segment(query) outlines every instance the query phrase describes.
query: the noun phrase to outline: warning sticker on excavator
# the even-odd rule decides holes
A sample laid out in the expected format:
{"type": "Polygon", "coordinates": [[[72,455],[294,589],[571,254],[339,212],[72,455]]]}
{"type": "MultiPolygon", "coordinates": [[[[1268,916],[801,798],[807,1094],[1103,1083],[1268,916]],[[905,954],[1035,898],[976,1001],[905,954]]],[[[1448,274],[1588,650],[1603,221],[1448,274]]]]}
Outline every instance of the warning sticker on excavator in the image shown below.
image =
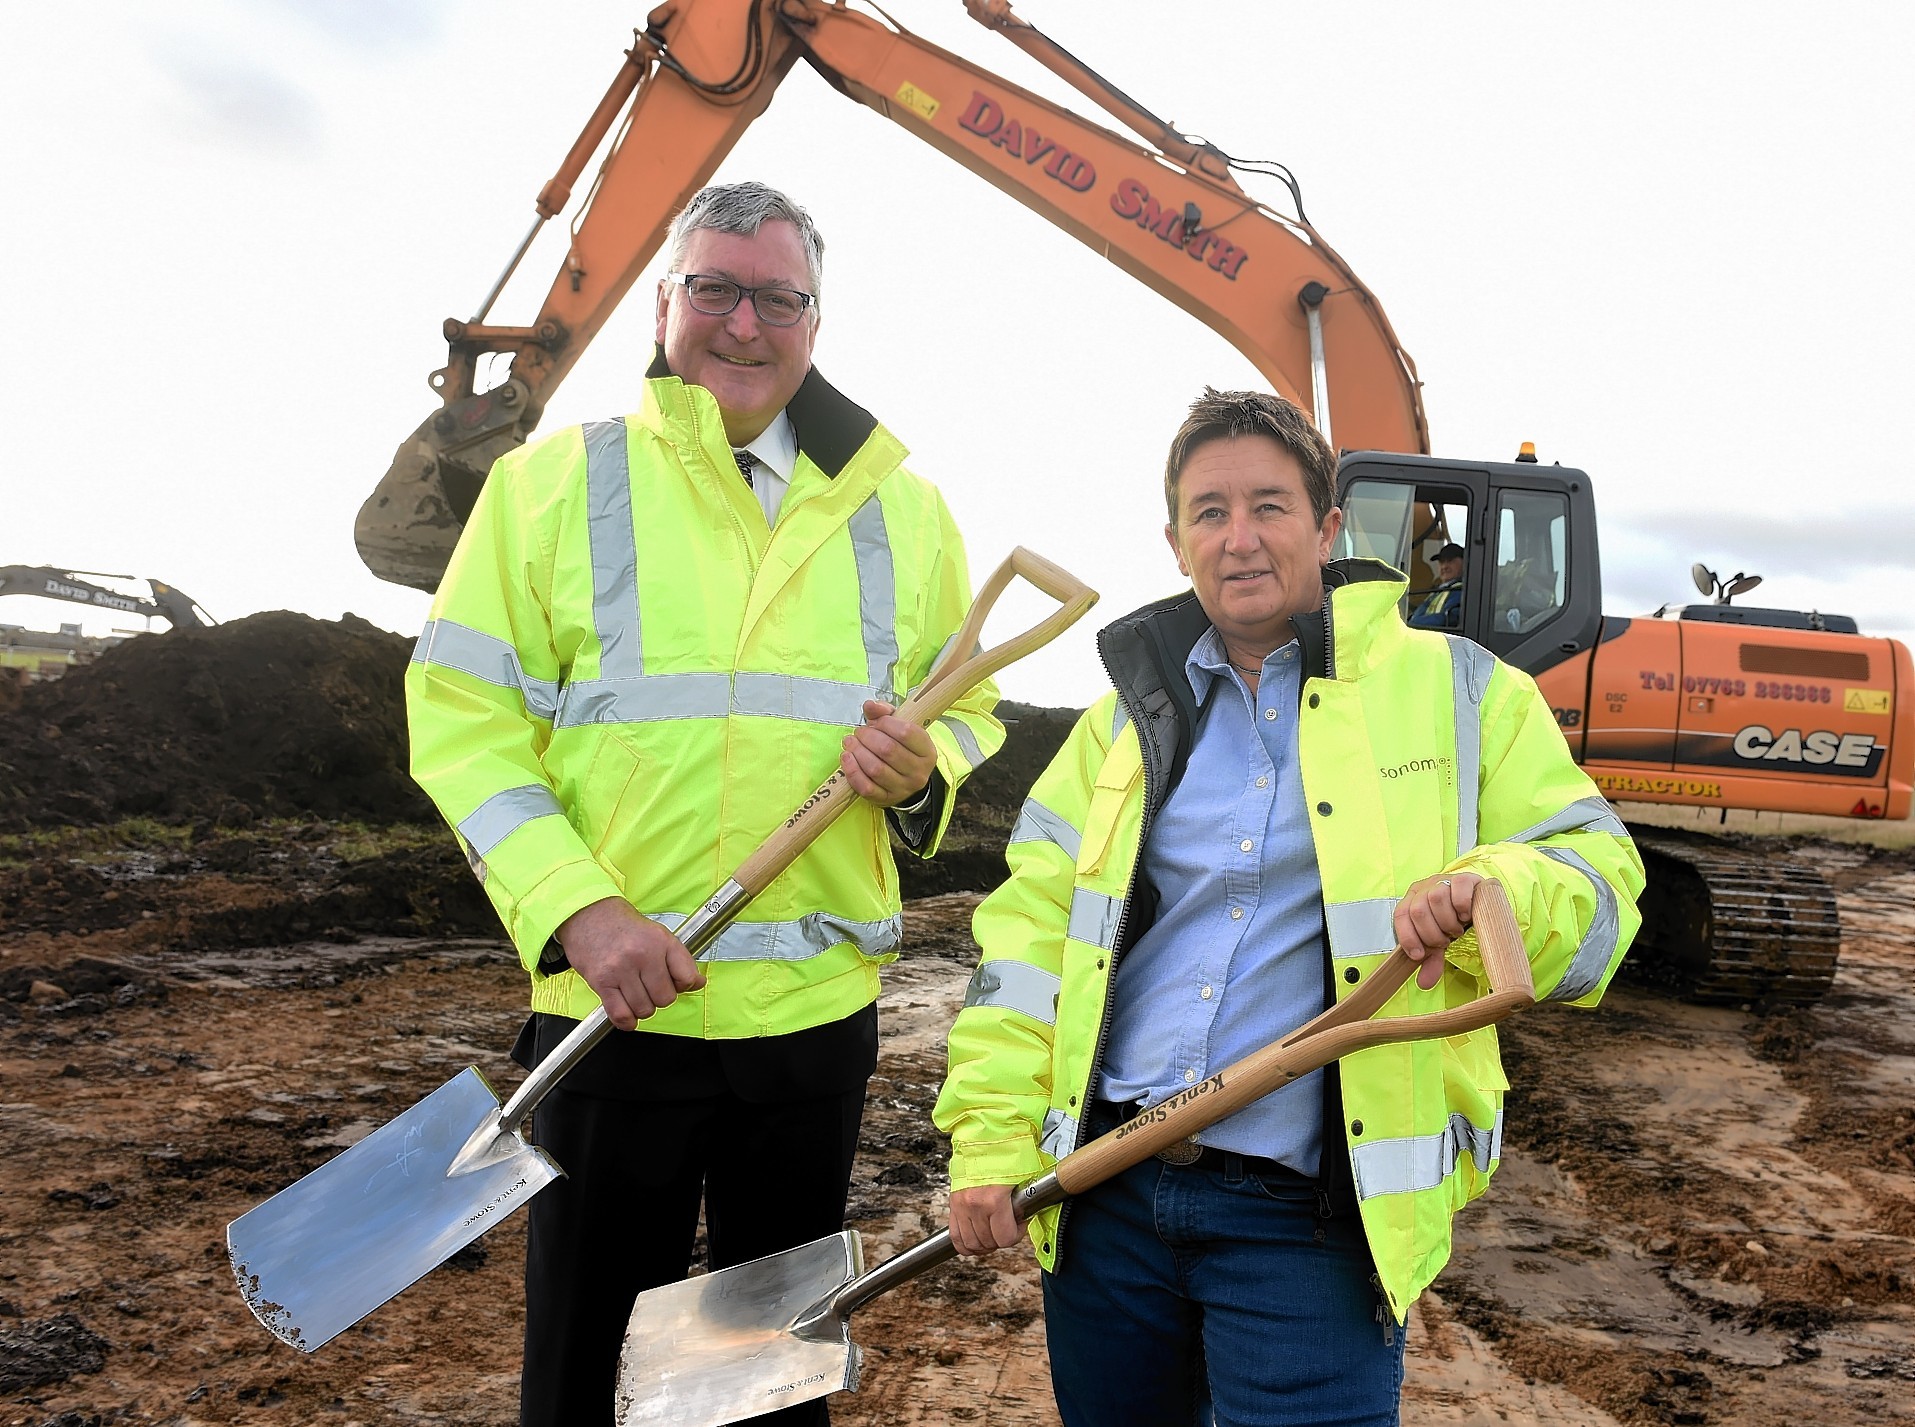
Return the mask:
{"type": "Polygon", "coordinates": [[[940,107],[940,102],[908,81],[900,85],[895,97],[899,102],[912,110],[926,120],[933,118],[940,107]]]}
{"type": "Polygon", "coordinates": [[[1852,688],[1845,691],[1843,707],[1845,712],[1885,715],[1891,713],[1891,693],[1887,690],[1875,690],[1852,688]]]}

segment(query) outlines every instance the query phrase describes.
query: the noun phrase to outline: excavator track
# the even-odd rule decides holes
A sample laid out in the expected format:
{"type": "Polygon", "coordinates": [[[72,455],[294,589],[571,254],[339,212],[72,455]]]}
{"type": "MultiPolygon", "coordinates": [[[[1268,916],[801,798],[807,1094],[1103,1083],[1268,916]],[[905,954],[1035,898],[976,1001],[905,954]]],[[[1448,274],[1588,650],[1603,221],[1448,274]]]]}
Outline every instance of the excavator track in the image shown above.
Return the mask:
{"type": "Polygon", "coordinates": [[[1815,868],[1787,857],[1696,834],[1660,829],[1630,829],[1644,860],[1648,880],[1641,902],[1644,920],[1636,945],[1624,963],[1636,977],[1674,987],[1685,1000],[1713,1004],[1802,1004],[1820,999],[1833,981],[1840,944],[1840,925],[1833,888],[1815,868]]]}

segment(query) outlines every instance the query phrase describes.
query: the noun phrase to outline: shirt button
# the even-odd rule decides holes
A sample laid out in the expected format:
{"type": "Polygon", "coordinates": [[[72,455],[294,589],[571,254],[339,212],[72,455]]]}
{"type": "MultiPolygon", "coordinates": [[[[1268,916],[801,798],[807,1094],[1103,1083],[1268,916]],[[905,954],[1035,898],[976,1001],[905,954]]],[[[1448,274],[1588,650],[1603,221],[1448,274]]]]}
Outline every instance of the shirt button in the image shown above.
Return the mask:
{"type": "Polygon", "coordinates": [[[1248,852],[1252,850],[1253,846],[1253,841],[1247,838],[1240,842],[1239,847],[1241,851],[1248,852]]]}
{"type": "Polygon", "coordinates": [[[1232,907],[1230,912],[1232,920],[1240,920],[1244,915],[1242,907],[1232,907]]]}
{"type": "Polygon", "coordinates": [[[1256,780],[1255,785],[1260,788],[1268,786],[1268,777],[1264,775],[1259,775],[1256,780]]]}
{"type": "Polygon", "coordinates": [[[1267,708],[1264,712],[1264,719],[1267,721],[1275,721],[1277,717],[1277,711],[1273,708],[1267,708]]]}
{"type": "Polygon", "coordinates": [[[1187,1069],[1184,1073],[1184,1079],[1186,1083],[1194,1082],[1196,1078],[1196,1073],[1194,1069],[1187,1069]]]}
{"type": "Polygon", "coordinates": [[[1201,999],[1208,1000],[1212,998],[1213,994],[1213,986],[1206,985],[1201,988],[1200,995],[1201,999]]]}

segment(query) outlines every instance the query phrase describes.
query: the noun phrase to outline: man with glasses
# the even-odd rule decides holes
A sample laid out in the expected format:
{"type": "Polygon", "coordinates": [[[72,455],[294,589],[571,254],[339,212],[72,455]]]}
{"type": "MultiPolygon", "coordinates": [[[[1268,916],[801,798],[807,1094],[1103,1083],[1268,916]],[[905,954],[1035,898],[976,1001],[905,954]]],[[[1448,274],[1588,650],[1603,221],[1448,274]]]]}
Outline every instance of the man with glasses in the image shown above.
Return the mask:
{"type": "MultiPolygon", "coordinates": [[[[900,944],[900,903],[886,824],[920,857],[936,849],[962,779],[1002,742],[988,685],[927,729],[894,712],[957,631],[971,599],[961,539],[937,490],[902,467],[904,447],[811,366],[820,315],[822,241],[805,210],[760,183],[706,188],[675,219],[656,303],[657,351],[637,414],[565,430],[501,459],[483,486],[408,674],[414,771],[457,831],[532,978],[532,1014],[514,1054],[531,1067],[601,1003],[624,1034],[604,1039],[537,1108],[532,1136],[567,1172],[530,1206],[522,1424],[610,1427],[619,1344],[636,1294],[686,1275],[703,1206],[710,1268],[730,1267],[840,1230],[868,1078],[876,1063],[878,970],[900,944]],[[694,962],[673,932],[838,767],[863,800],[845,813],[694,962]]],[[[825,1422],[822,1401],[776,1414],[777,1421],[825,1422]]]]}

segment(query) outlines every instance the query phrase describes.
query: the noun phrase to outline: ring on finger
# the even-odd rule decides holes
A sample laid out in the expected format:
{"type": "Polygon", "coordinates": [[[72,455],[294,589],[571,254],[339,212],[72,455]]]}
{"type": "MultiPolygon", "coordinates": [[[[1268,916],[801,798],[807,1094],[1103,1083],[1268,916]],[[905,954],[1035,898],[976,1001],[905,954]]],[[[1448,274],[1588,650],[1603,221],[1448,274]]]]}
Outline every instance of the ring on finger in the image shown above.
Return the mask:
{"type": "Polygon", "coordinates": [[[1440,885],[1447,887],[1451,886],[1452,882],[1450,878],[1440,878],[1438,880],[1440,885]]]}

